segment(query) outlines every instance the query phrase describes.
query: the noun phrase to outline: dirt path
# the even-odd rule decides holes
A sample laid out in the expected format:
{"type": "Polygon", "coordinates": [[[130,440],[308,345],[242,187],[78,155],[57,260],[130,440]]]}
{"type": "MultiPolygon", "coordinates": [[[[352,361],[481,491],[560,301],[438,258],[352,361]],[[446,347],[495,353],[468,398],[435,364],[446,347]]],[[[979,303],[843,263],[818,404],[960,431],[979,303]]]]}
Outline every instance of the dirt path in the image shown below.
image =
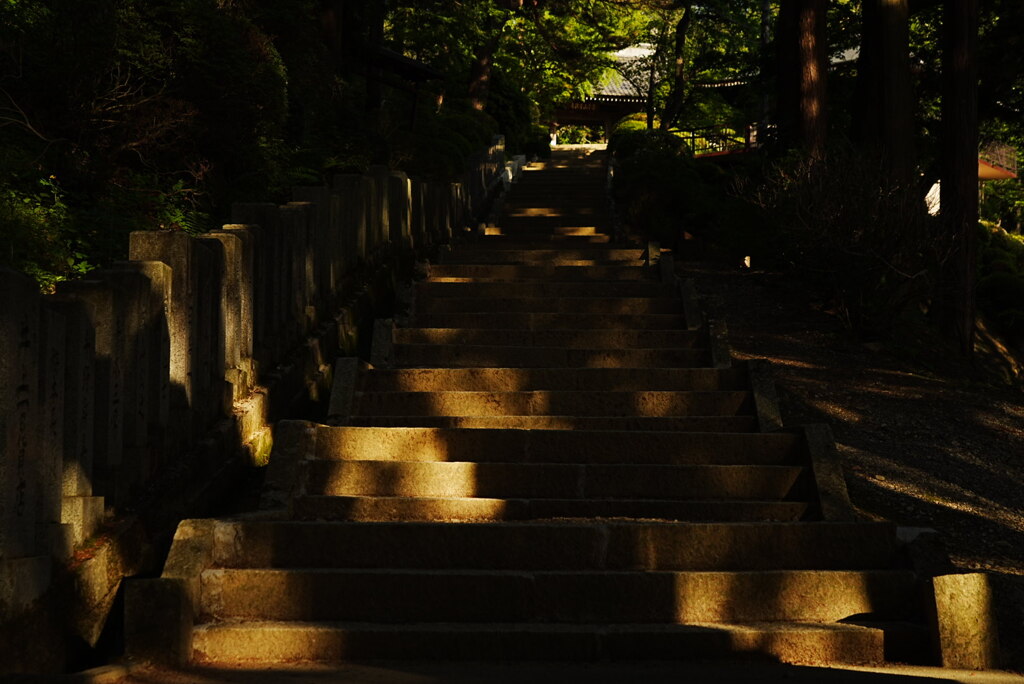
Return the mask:
{"type": "Polygon", "coordinates": [[[680,274],[695,278],[699,293],[722,298],[735,358],[766,358],[773,364],[786,425],[826,421],[833,428],[852,500],[864,517],[910,526],[935,528],[944,534],[951,558],[958,568],[995,572],[1001,616],[1003,650],[1015,669],[1024,669],[1024,438],[1024,392],[978,381],[948,365],[940,371],[932,360],[877,345],[855,343],[812,290],[786,274],[720,268],[697,263],[681,265],[680,274]]]}

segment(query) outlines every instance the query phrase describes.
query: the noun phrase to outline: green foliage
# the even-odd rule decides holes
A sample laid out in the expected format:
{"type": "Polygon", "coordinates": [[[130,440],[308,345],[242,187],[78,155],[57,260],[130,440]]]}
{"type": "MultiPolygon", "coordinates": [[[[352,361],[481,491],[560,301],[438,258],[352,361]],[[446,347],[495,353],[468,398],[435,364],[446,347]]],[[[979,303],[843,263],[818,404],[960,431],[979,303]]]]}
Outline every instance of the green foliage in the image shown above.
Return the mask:
{"type": "Polygon", "coordinates": [[[1003,331],[1019,338],[1024,337],[1024,237],[1007,233],[999,229],[982,229],[981,240],[978,297],[979,307],[996,322],[1003,331]]]}

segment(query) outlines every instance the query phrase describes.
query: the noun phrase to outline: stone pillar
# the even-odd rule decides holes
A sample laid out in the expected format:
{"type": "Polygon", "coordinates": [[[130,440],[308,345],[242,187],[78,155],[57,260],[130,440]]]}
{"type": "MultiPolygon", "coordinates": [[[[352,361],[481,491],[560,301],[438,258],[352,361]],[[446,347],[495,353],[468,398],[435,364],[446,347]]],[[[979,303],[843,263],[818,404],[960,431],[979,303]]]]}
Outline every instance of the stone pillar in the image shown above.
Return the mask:
{"type": "Polygon", "coordinates": [[[71,297],[57,295],[48,298],[47,306],[60,313],[64,318],[65,336],[65,364],[63,428],[61,493],[62,497],[60,522],[69,526],[73,545],[77,545],[93,534],[104,515],[104,499],[93,495],[93,459],[95,423],[94,392],[95,333],[83,303],[71,297]]]}
{"type": "Polygon", "coordinates": [[[299,326],[300,335],[305,338],[316,325],[316,294],[315,237],[314,232],[316,213],[316,206],[307,202],[292,202],[282,207],[282,220],[288,228],[294,247],[292,255],[292,275],[291,298],[293,319],[299,326]]]}
{"type": "Polygon", "coordinates": [[[98,280],[82,280],[59,283],[57,294],[76,299],[82,303],[90,324],[95,332],[94,398],[94,457],[92,477],[93,492],[109,498],[118,496],[117,482],[123,459],[124,410],[125,404],[122,359],[118,354],[117,309],[113,287],[108,283],[98,280]]]}
{"type": "Polygon", "coordinates": [[[411,233],[413,246],[417,248],[424,246],[428,243],[425,226],[424,203],[425,183],[415,179],[411,181],[411,233]]]}
{"type": "Polygon", "coordinates": [[[139,231],[130,235],[130,258],[134,261],[159,261],[171,268],[170,293],[167,320],[169,347],[169,400],[170,424],[174,426],[171,438],[173,449],[179,450],[188,445],[197,431],[194,425],[192,408],[197,398],[196,377],[199,371],[196,357],[199,351],[196,317],[196,291],[198,287],[196,275],[194,240],[183,232],[139,231]]]}
{"type": "Polygon", "coordinates": [[[40,444],[38,461],[35,465],[35,496],[39,504],[39,526],[40,542],[38,548],[45,550],[59,560],[69,558],[74,547],[70,528],[61,525],[66,363],[66,321],[59,308],[50,306],[44,299],[40,314],[40,357],[38,380],[40,444]]]}
{"type": "Polygon", "coordinates": [[[0,561],[37,556],[38,490],[35,471],[40,457],[39,381],[38,366],[40,355],[40,299],[36,284],[25,276],[7,269],[0,269],[0,351],[0,469],[0,561]]]}
{"type": "Polygon", "coordinates": [[[284,248],[280,223],[280,213],[277,205],[270,203],[235,203],[232,208],[232,223],[237,224],[248,224],[257,237],[254,259],[254,304],[257,357],[261,364],[265,367],[280,359],[284,346],[279,334],[285,311],[284,284],[290,281],[290,273],[286,272],[287,262],[282,261],[284,248]]]}
{"type": "Polygon", "coordinates": [[[389,189],[388,193],[389,207],[389,238],[392,244],[402,249],[410,249],[413,245],[411,228],[412,214],[412,191],[411,182],[403,172],[392,172],[389,178],[389,189]]]}
{"type": "Polygon", "coordinates": [[[224,343],[221,320],[222,282],[224,278],[224,260],[223,247],[219,241],[192,239],[196,284],[195,311],[196,349],[198,353],[194,358],[195,373],[193,383],[196,392],[192,404],[197,430],[195,437],[197,441],[205,436],[207,430],[232,411],[231,388],[225,380],[224,367],[224,343]]]}
{"type": "Polygon", "coordinates": [[[339,194],[342,213],[342,229],[346,254],[351,255],[347,270],[353,269],[366,262],[369,258],[370,246],[366,196],[369,189],[369,181],[361,175],[353,174],[339,174],[333,178],[333,188],[339,194]]]}
{"type": "Polygon", "coordinates": [[[232,385],[232,401],[239,401],[248,396],[254,385],[254,370],[252,365],[254,325],[253,314],[253,280],[254,238],[246,225],[230,224],[209,234],[208,239],[219,241],[223,252],[224,262],[221,296],[221,337],[223,341],[224,366],[225,380],[232,385]]]}
{"type": "Polygon", "coordinates": [[[312,216],[311,238],[309,244],[309,255],[313,269],[312,287],[313,291],[312,305],[316,307],[320,317],[330,314],[333,286],[333,273],[339,246],[333,233],[334,223],[332,219],[332,194],[326,186],[313,187],[294,187],[292,193],[294,202],[309,203],[312,216]]]}
{"type": "Polygon", "coordinates": [[[368,170],[367,174],[372,183],[371,202],[371,230],[374,235],[375,251],[386,248],[390,238],[389,200],[388,196],[391,173],[390,167],[384,165],[371,165],[368,170]]]}

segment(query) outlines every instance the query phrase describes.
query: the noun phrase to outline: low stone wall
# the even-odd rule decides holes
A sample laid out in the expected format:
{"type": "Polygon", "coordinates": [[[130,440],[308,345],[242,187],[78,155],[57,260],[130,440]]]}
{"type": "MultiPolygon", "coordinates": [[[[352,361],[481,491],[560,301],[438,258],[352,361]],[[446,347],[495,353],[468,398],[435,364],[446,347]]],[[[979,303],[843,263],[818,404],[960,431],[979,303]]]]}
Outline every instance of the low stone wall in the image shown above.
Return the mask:
{"type": "MultiPolygon", "coordinates": [[[[232,208],[232,223],[200,237],[177,231],[140,231],[131,235],[128,261],[92,273],[84,280],[59,284],[56,294],[41,296],[29,277],[0,269],[0,650],[7,652],[4,636],[35,610],[58,576],[79,573],[64,584],[90,587],[60,619],[84,641],[94,643],[121,578],[143,564],[141,552],[121,554],[115,563],[107,550],[82,550],[104,523],[150,501],[177,501],[169,515],[194,513],[188,501],[232,463],[264,461],[270,450],[272,420],[286,414],[290,406],[329,388],[333,362],[340,348],[353,352],[358,345],[360,318],[370,320],[386,306],[397,264],[412,264],[411,256],[448,242],[476,220],[493,181],[507,171],[500,136],[467,176],[470,184],[423,183],[386,167],[373,167],[365,174],[336,175],[329,186],[295,188],[292,203],[241,203],[232,208]],[[100,558],[105,568],[86,568],[100,558]],[[81,620],[94,607],[99,616],[81,620]],[[167,492],[177,485],[189,492],[167,492]]],[[[39,667],[7,662],[0,672],[39,667]]],[[[52,653],[54,669],[62,667],[61,655],[52,653]]]]}

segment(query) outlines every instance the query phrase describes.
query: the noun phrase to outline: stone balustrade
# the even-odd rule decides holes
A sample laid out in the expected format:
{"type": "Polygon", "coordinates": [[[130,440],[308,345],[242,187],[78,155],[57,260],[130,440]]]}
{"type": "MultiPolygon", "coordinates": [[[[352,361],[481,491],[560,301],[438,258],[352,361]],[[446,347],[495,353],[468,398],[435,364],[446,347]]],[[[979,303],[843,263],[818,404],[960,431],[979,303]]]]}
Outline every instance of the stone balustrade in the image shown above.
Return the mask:
{"type": "Polygon", "coordinates": [[[34,281],[12,270],[0,271],[0,624],[24,611],[48,590],[53,572],[111,516],[147,500],[145,493],[171,485],[166,475],[187,460],[192,481],[203,481],[234,461],[260,462],[269,453],[271,421],[285,414],[294,400],[313,399],[329,384],[333,361],[340,349],[353,353],[359,336],[360,312],[351,305],[361,286],[383,271],[393,275],[397,263],[411,264],[410,256],[449,242],[482,211],[495,179],[507,174],[502,140],[499,136],[461,183],[427,183],[378,165],[365,174],[335,175],[329,186],[295,188],[292,203],[239,203],[232,208],[230,225],[197,237],[180,231],[141,231],[130,234],[129,260],[89,274],[85,280],[61,283],[53,295],[40,295],[34,281]]]}

